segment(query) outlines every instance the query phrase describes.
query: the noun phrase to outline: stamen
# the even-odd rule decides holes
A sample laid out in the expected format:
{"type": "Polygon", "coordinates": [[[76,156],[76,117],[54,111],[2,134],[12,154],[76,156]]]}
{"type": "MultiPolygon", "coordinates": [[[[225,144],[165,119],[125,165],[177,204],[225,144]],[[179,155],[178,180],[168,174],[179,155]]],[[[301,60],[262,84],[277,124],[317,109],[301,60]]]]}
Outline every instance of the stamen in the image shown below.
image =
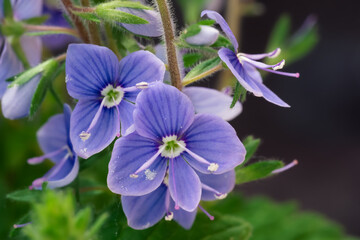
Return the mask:
{"type": "Polygon", "coordinates": [[[283,172],[297,165],[298,164],[298,160],[294,159],[296,160],[293,160],[292,162],[285,166],[281,168],[277,169],[273,171],[272,170],[272,174],[275,174],[283,172]]]}
{"type": "Polygon", "coordinates": [[[41,163],[42,162],[46,159],[48,159],[57,155],[67,149],[67,146],[65,146],[52,152],[46,154],[42,156],[31,158],[27,160],[28,164],[32,164],[32,165],[41,163]]]}
{"type": "Polygon", "coordinates": [[[82,140],[82,141],[86,141],[91,135],[89,132],[96,124],[99,119],[106,100],[106,98],[103,98],[103,99],[98,110],[95,115],[87,130],[80,133],[79,136],[82,140]]]}
{"type": "Polygon", "coordinates": [[[178,142],[177,144],[182,148],[191,156],[197,160],[202,163],[207,164],[209,165],[207,169],[207,170],[211,172],[215,172],[219,167],[220,166],[216,163],[211,163],[209,162],[205,159],[188,149],[184,146],[178,142]]]}
{"type": "Polygon", "coordinates": [[[240,57],[240,56],[244,56],[253,60],[260,60],[266,57],[271,58],[276,58],[281,53],[281,49],[279,48],[277,48],[273,51],[268,53],[256,54],[239,53],[237,56],[240,57]]]}
{"type": "Polygon", "coordinates": [[[161,146],[156,154],[154,155],[148,160],[138,169],[132,174],[130,174],[130,177],[133,178],[137,178],[138,176],[137,174],[140,172],[145,170],[151,166],[151,165],[161,153],[165,148],[165,146],[161,146]]]}
{"type": "Polygon", "coordinates": [[[173,183],[175,198],[175,209],[177,210],[181,209],[180,208],[178,204],[178,197],[177,193],[175,180],[174,167],[174,160],[175,159],[171,158],[171,169],[172,173],[173,183]]]}
{"type": "Polygon", "coordinates": [[[134,86],[121,89],[125,92],[132,92],[134,91],[147,89],[149,87],[149,83],[145,82],[142,82],[138,83],[134,86]]]}
{"type": "MultiPolygon", "coordinates": [[[[120,128],[118,129],[121,129],[120,112],[118,106],[119,105],[115,105],[118,115],[118,123],[120,124],[120,128]]],[[[119,137],[121,136],[121,134],[119,131],[116,136],[119,137]]],[[[112,98],[115,104],[115,100],[113,96],[112,98]]]]}
{"type": "Polygon", "coordinates": [[[167,221],[171,221],[172,220],[174,215],[173,212],[167,212],[165,216],[165,220],[167,221]]]}
{"type": "Polygon", "coordinates": [[[275,70],[275,71],[283,68],[285,64],[285,60],[283,58],[283,60],[273,66],[272,69],[275,70]]]}
{"type": "Polygon", "coordinates": [[[219,192],[215,189],[203,183],[202,182],[202,187],[203,189],[214,193],[215,198],[219,199],[223,199],[226,198],[227,194],[225,193],[221,193],[219,192]]]}
{"type": "Polygon", "coordinates": [[[262,70],[272,73],[276,74],[281,75],[292,77],[299,78],[300,76],[300,74],[298,73],[292,73],[277,71],[269,69],[265,69],[266,68],[262,69],[262,70]]]}
{"type": "Polygon", "coordinates": [[[22,224],[15,224],[14,223],[13,228],[15,228],[15,229],[24,227],[32,223],[30,222],[22,224]]]}
{"type": "Polygon", "coordinates": [[[199,209],[205,213],[209,218],[212,222],[214,220],[214,216],[210,215],[201,205],[198,205],[199,209]]]}

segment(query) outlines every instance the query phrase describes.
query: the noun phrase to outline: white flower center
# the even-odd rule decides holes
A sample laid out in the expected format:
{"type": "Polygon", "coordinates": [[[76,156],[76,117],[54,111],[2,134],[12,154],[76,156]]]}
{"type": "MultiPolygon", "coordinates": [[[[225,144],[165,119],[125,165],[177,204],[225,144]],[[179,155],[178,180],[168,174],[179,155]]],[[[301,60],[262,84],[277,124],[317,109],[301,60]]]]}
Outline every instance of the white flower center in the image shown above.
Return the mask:
{"type": "Polygon", "coordinates": [[[111,108],[111,107],[119,105],[119,104],[122,100],[124,96],[124,92],[122,88],[119,86],[115,88],[111,85],[109,85],[101,91],[101,95],[104,96],[105,101],[104,104],[107,108],[111,108]]]}
{"type": "Polygon", "coordinates": [[[172,158],[178,157],[185,149],[184,149],[186,145],[184,141],[180,140],[177,140],[177,136],[176,135],[172,135],[172,136],[165,137],[162,139],[163,145],[159,146],[161,147],[159,148],[164,147],[164,149],[161,153],[162,158],[163,157],[172,158]]]}

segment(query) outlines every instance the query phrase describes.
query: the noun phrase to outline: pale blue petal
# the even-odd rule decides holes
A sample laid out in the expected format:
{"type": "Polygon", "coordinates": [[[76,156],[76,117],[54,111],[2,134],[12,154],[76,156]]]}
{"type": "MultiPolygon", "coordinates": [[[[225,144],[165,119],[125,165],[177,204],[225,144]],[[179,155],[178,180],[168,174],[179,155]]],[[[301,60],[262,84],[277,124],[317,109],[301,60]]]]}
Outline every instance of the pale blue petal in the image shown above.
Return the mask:
{"type": "Polygon", "coordinates": [[[101,91],[109,85],[113,85],[118,81],[119,73],[119,64],[116,56],[109,48],[88,44],[70,44],[67,51],[66,68],[66,83],[68,92],[72,97],[77,99],[86,98],[96,98],[101,96],[101,91]]]}
{"type": "MultiPolygon", "coordinates": [[[[230,124],[216,116],[205,114],[198,114],[190,128],[185,133],[183,139],[186,144],[186,148],[204,159],[210,163],[218,164],[218,168],[213,174],[221,174],[233,169],[244,161],[246,151],[243,145],[237,136],[236,132],[230,124]]],[[[189,164],[197,170],[204,173],[209,173],[208,168],[209,164],[203,163],[197,160],[184,151],[183,153],[189,164]]]]}
{"type": "Polygon", "coordinates": [[[140,230],[148,228],[152,226],[161,220],[164,216],[166,212],[165,203],[167,187],[163,184],[154,191],[146,195],[138,197],[128,196],[122,196],[121,199],[123,210],[127,218],[128,225],[132,228],[140,230]]]}
{"type": "Polygon", "coordinates": [[[93,128],[89,131],[91,135],[87,140],[83,141],[79,136],[82,131],[87,131],[87,130],[95,115],[100,106],[101,100],[91,100],[81,99],[77,104],[71,116],[70,129],[70,135],[71,141],[73,145],[74,150],[79,156],[83,158],[87,158],[101,151],[109,145],[114,139],[116,135],[120,129],[120,124],[118,120],[118,114],[115,107],[109,108],[103,107],[101,114],[97,122],[93,128]]]}
{"type": "Polygon", "coordinates": [[[111,159],[109,163],[109,171],[107,179],[107,184],[110,190],[115,193],[127,196],[139,196],[147,194],[153,191],[160,186],[164,178],[167,164],[167,160],[159,156],[157,157],[153,163],[145,170],[138,173],[136,178],[129,176],[134,173],[146,162],[150,159],[158,152],[159,144],[153,140],[142,137],[135,132],[117,140],[114,146],[111,159]]]}
{"type": "Polygon", "coordinates": [[[178,223],[184,228],[186,229],[190,229],[194,223],[197,212],[197,208],[193,211],[189,212],[182,209],[181,208],[177,210],[174,208],[175,204],[174,201],[171,200],[170,207],[170,211],[173,212],[174,215],[173,216],[174,220],[178,223]]]}
{"type": "Polygon", "coordinates": [[[77,156],[72,156],[74,157],[69,157],[66,163],[56,175],[48,179],[48,187],[51,188],[57,188],[65,186],[69,184],[77,177],[79,170],[79,162],[77,156]]]}
{"type": "Polygon", "coordinates": [[[132,126],[134,122],[133,119],[133,114],[135,107],[135,105],[134,104],[127,101],[122,101],[118,106],[120,114],[121,128],[121,134],[122,136],[126,135],[127,130],[132,126]]]}
{"type": "Polygon", "coordinates": [[[23,36],[20,38],[20,42],[24,52],[30,65],[30,66],[34,67],[40,63],[41,62],[42,52],[42,42],[40,38],[39,37],[27,36],[23,36]]]}
{"type": "Polygon", "coordinates": [[[31,18],[40,16],[42,12],[43,4],[43,0],[11,0],[13,9],[14,17],[15,19],[19,20],[23,20],[31,18]]]}
{"type": "Polygon", "coordinates": [[[191,124],[194,118],[194,109],[190,100],[187,96],[174,87],[158,82],[144,90],[138,95],[136,108],[134,112],[134,118],[135,128],[140,135],[157,140],[162,140],[163,137],[174,135],[181,136],[191,124]]]}
{"type": "Polygon", "coordinates": [[[170,161],[169,166],[169,188],[172,199],[177,203],[179,207],[187,211],[194,211],[197,207],[200,201],[201,195],[201,185],[199,177],[186,161],[180,156],[170,161]]]}
{"type": "Polygon", "coordinates": [[[242,106],[240,102],[236,102],[235,106],[232,108],[230,108],[233,98],[226,94],[216,90],[208,88],[200,87],[184,87],[183,91],[190,99],[194,106],[196,113],[206,113],[215,115],[227,121],[233,120],[236,117],[242,112],[242,106]]]}
{"type": "Polygon", "coordinates": [[[199,33],[193,36],[189,37],[188,37],[184,40],[189,44],[193,45],[208,46],[214,44],[218,38],[219,34],[219,31],[211,26],[201,25],[200,26],[201,29],[199,33]]]}
{"type": "MultiPolygon", "coordinates": [[[[205,174],[198,172],[197,173],[200,179],[201,183],[206,185],[212,188],[222,194],[227,194],[232,191],[235,186],[235,172],[236,171],[232,170],[231,171],[221,174],[205,174]]],[[[202,194],[201,199],[207,201],[209,201],[216,200],[215,193],[211,191],[203,189],[202,190],[202,194]]]]}

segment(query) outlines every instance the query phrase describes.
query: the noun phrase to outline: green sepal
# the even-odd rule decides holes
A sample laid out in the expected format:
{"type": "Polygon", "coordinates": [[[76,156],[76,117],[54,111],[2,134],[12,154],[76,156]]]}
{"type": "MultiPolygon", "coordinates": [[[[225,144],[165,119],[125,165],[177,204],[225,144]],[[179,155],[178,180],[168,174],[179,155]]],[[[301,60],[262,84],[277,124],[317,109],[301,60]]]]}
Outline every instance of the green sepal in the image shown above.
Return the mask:
{"type": "Polygon", "coordinates": [[[30,119],[36,113],[42,102],[43,101],[47,91],[52,82],[52,80],[56,78],[60,72],[61,71],[57,71],[59,65],[57,60],[53,59],[50,59],[50,61],[44,70],[41,78],[34,94],[31,102],[29,115],[30,119]]]}
{"type": "Polygon", "coordinates": [[[20,22],[15,21],[11,19],[7,19],[9,20],[5,20],[3,24],[0,25],[1,34],[8,37],[16,37],[18,38],[22,36],[26,31],[22,23],[20,22]]]}
{"type": "Polygon", "coordinates": [[[91,21],[99,23],[101,22],[101,19],[93,12],[82,12],[80,11],[72,10],[72,13],[76,15],[85,20],[91,21]]]}
{"type": "Polygon", "coordinates": [[[146,10],[152,10],[152,8],[148,6],[146,6],[138,2],[122,1],[110,1],[112,2],[108,2],[97,5],[96,8],[110,9],[121,8],[123,7],[124,8],[143,9],[146,10]]]}
{"type": "Polygon", "coordinates": [[[219,57],[215,57],[202,62],[196,66],[187,74],[183,80],[184,81],[195,77],[215,67],[221,63],[221,61],[219,57]]]}
{"type": "Polygon", "coordinates": [[[181,36],[180,37],[185,40],[187,38],[198,34],[199,32],[200,34],[201,29],[200,25],[196,24],[194,24],[192,25],[185,29],[185,30],[181,36]]]}
{"type": "Polygon", "coordinates": [[[96,11],[97,16],[106,22],[111,23],[117,23],[136,24],[146,24],[150,23],[146,20],[135,15],[128,13],[115,9],[96,8],[95,13],[96,11]]]}
{"type": "Polygon", "coordinates": [[[18,190],[13,192],[6,195],[6,198],[12,200],[21,202],[25,202],[34,203],[39,201],[42,195],[42,191],[36,190],[24,189],[22,190],[18,190]]]}
{"type": "Polygon", "coordinates": [[[30,67],[30,65],[28,61],[25,53],[20,42],[20,38],[18,37],[9,37],[8,39],[10,43],[13,50],[18,58],[22,63],[25,69],[31,68],[30,67]]]}
{"type": "Polygon", "coordinates": [[[12,19],[13,17],[13,11],[12,7],[11,0],[4,0],[3,3],[2,10],[3,8],[4,16],[5,18],[12,19]]]}
{"type": "Polygon", "coordinates": [[[230,108],[233,108],[238,100],[243,103],[246,99],[246,94],[247,92],[245,88],[236,80],[236,82],[234,92],[232,103],[231,102],[230,108]]]}
{"type": "Polygon", "coordinates": [[[258,138],[254,138],[254,137],[250,135],[242,141],[244,145],[246,150],[246,154],[244,162],[241,164],[243,165],[247,163],[253,156],[256,152],[261,142],[262,141],[258,138]]]}
{"type": "Polygon", "coordinates": [[[215,43],[210,46],[214,48],[227,47],[232,47],[232,45],[231,41],[227,38],[220,34],[219,34],[218,38],[215,43]]]}
{"type": "Polygon", "coordinates": [[[217,22],[216,21],[211,19],[203,19],[205,20],[201,20],[196,24],[201,25],[211,26],[213,25],[217,22]]]}
{"type": "Polygon", "coordinates": [[[267,161],[262,161],[254,163],[243,168],[239,167],[235,169],[236,175],[236,184],[241,184],[261,179],[271,176],[273,171],[280,168],[284,166],[283,162],[282,161],[274,160],[269,160],[267,161]]]}

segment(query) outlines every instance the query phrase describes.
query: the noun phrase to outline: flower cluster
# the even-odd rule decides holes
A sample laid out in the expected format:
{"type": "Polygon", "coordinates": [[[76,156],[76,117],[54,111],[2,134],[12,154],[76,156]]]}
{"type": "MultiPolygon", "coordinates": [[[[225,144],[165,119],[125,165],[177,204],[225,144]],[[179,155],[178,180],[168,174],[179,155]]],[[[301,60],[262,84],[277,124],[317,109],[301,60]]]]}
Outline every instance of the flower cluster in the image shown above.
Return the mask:
{"type": "MultiPolygon", "coordinates": [[[[222,16],[213,11],[203,11],[202,16],[206,15],[220,25],[232,46],[215,44],[221,38],[225,39],[218,30],[211,26],[197,25],[183,37],[178,39],[187,49],[176,48],[173,42],[168,42],[169,37],[166,24],[159,4],[159,12],[139,3],[120,1],[109,2],[90,7],[74,6],[63,0],[65,7],[78,31],[72,29],[62,21],[56,26],[49,26],[53,21],[44,22],[42,26],[31,25],[41,14],[43,3],[39,0],[5,0],[1,3],[0,20],[2,24],[0,38],[0,94],[3,114],[5,118],[16,119],[31,115],[41,102],[48,88],[59,102],[60,101],[51,83],[65,67],[65,86],[75,106],[73,112],[68,104],[63,104],[63,113],[51,117],[37,133],[38,142],[45,155],[28,159],[28,164],[38,164],[49,158],[55,165],[43,176],[33,181],[30,189],[41,189],[45,181],[50,189],[67,186],[78,176],[80,163],[79,158],[87,159],[103,150],[112,148],[112,155],[108,165],[107,186],[113,193],[121,195],[122,206],[130,227],[137,229],[147,229],[163,219],[169,221],[173,219],[187,230],[193,225],[198,208],[214,219],[201,205],[201,201],[211,201],[224,198],[234,189],[236,176],[235,169],[245,161],[246,151],[235,130],[228,122],[236,118],[242,111],[242,104],[232,95],[232,85],[221,91],[204,87],[186,85],[209,76],[227,66],[244,88],[255,95],[284,108],[289,106],[264,85],[258,69],[277,74],[295,77],[300,75],[276,71],[284,66],[284,60],[272,66],[258,61],[264,58],[274,58],[279,54],[280,48],[265,54],[247,54],[238,52],[238,42],[222,16]],[[193,48],[211,48],[212,58],[195,66],[185,61],[193,48]],[[42,39],[37,36],[22,36],[23,32],[44,31],[74,35],[70,38],[60,38],[59,44],[50,44],[51,38],[47,37],[42,39]],[[166,44],[144,46],[132,38],[128,38],[127,34],[150,37],[158,37],[165,34],[166,44]],[[60,51],[60,45],[67,47],[66,53],[41,63],[42,41],[54,51],[60,51]],[[108,28],[112,22],[109,16],[115,16],[115,25],[123,30],[119,39],[113,39],[111,28],[104,32],[92,24],[103,20],[108,28]],[[10,30],[16,22],[20,27],[22,35],[10,30]],[[84,27],[79,17],[94,21],[84,27]],[[12,15],[3,11],[11,2],[12,15]],[[88,32],[92,33],[87,37],[82,36],[88,32]],[[94,41],[94,35],[98,34],[98,39],[94,41]],[[68,44],[69,41],[82,42],[68,44]]],[[[270,174],[278,173],[292,167],[295,163],[285,167],[281,166],[270,174]]],[[[54,13],[46,7],[46,13],[54,13]]]]}

